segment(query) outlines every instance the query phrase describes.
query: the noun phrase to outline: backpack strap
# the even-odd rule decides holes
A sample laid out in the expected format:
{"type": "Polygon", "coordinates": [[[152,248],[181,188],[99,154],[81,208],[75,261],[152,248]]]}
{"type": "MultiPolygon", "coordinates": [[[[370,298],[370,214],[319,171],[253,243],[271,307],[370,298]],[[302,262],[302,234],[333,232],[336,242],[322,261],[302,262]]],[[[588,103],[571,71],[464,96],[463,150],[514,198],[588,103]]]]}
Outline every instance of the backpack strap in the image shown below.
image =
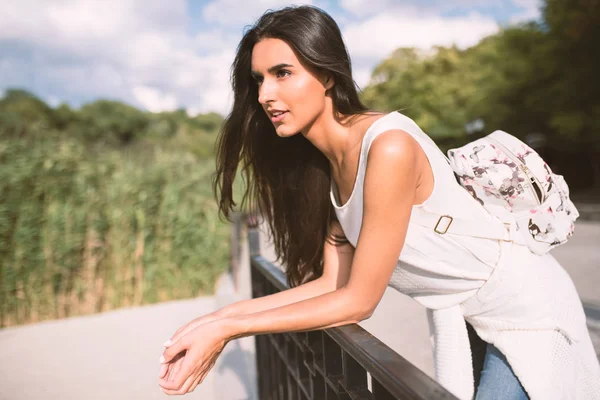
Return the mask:
{"type": "Polygon", "coordinates": [[[412,211],[410,222],[431,229],[438,234],[442,235],[447,233],[456,235],[511,242],[524,245],[526,244],[521,238],[521,236],[516,234],[516,222],[504,223],[498,219],[498,223],[480,223],[476,221],[456,218],[449,215],[443,215],[427,211],[419,207],[415,207],[412,211]]]}

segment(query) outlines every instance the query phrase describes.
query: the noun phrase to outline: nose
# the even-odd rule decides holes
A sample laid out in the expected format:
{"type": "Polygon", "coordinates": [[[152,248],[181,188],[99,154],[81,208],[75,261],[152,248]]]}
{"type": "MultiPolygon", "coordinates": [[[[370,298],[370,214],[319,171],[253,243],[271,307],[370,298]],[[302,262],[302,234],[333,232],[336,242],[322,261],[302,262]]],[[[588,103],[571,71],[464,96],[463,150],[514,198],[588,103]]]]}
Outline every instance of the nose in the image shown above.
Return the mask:
{"type": "Polygon", "coordinates": [[[264,79],[258,89],[258,99],[259,103],[266,106],[269,102],[273,102],[275,99],[275,84],[268,79],[264,79]]]}

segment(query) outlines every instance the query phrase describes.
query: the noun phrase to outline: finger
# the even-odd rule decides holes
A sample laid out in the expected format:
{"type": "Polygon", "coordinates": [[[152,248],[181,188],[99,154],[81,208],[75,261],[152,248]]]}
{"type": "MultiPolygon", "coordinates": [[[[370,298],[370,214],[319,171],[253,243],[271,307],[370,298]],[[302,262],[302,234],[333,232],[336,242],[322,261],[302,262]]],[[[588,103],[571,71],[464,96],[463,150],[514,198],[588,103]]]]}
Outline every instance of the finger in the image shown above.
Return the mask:
{"type": "Polygon", "coordinates": [[[193,331],[206,321],[199,318],[191,322],[177,330],[170,340],[168,340],[164,343],[165,347],[169,347],[175,343],[184,336],[188,334],[193,331]]]}
{"type": "Polygon", "coordinates": [[[175,331],[175,332],[168,340],[164,342],[163,346],[166,347],[170,347],[176,341],[175,339],[180,337],[182,335],[178,335],[188,326],[186,325],[184,325],[175,331]]]}
{"type": "Polygon", "coordinates": [[[159,378],[160,378],[164,377],[167,372],[168,372],[169,366],[171,364],[161,364],[159,374],[159,378]]]}
{"type": "Polygon", "coordinates": [[[174,338],[179,335],[180,337],[180,333],[186,330],[193,322],[190,322],[182,326],[178,329],[175,332],[172,336],[170,340],[173,341],[173,337],[174,338]]]}
{"type": "Polygon", "coordinates": [[[168,374],[166,374],[161,378],[164,378],[168,380],[172,380],[172,378],[177,373],[176,369],[178,369],[178,365],[182,362],[184,355],[185,357],[185,352],[182,352],[172,359],[170,363],[166,364],[162,364],[164,365],[168,365],[169,369],[168,374]]]}
{"type": "Polygon", "coordinates": [[[214,360],[207,368],[200,372],[196,378],[192,383],[187,389],[187,393],[189,393],[193,392],[198,385],[203,382],[205,378],[215,364],[216,360],[214,360]]]}
{"type": "Polygon", "coordinates": [[[169,347],[176,343],[179,339],[187,334],[196,328],[196,326],[194,325],[187,325],[181,329],[175,332],[175,333],[168,341],[164,343],[165,347],[169,347]]]}
{"type": "Polygon", "coordinates": [[[160,384],[163,388],[171,390],[177,390],[181,388],[184,383],[190,376],[194,370],[194,366],[199,364],[200,370],[202,367],[200,362],[200,357],[197,355],[192,355],[190,351],[188,351],[181,366],[180,366],[176,376],[174,376],[173,381],[162,379],[160,382],[160,384]]]}
{"type": "Polygon", "coordinates": [[[193,375],[189,376],[183,384],[180,390],[178,391],[182,394],[185,394],[189,392],[191,387],[193,383],[197,378],[197,374],[191,374],[193,375]]]}
{"type": "Polygon", "coordinates": [[[197,385],[204,381],[205,378],[216,363],[216,357],[211,364],[200,374],[195,382],[190,388],[193,391],[197,385]]]}
{"type": "Polygon", "coordinates": [[[171,367],[172,364],[168,363],[166,364],[161,364],[161,365],[158,378],[160,383],[160,380],[163,379],[169,375],[171,367]]]}
{"type": "Polygon", "coordinates": [[[173,364],[172,373],[173,374],[169,377],[169,381],[173,381],[175,377],[180,369],[181,365],[183,362],[184,358],[180,358],[173,364]]]}
{"type": "Polygon", "coordinates": [[[202,374],[200,374],[194,381],[188,390],[188,394],[189,392],[193,392],[198,385],[203,381],[204,375],[202,374]]]}
{"type": "Polygon", "coordinates": [[[170,367],[168,376],[166,378],[167,380],[172,381],[174,376],[175,376],[175,364],[171,364],[171,367],[170,367]]]}
{"type": "Polygon", "coordinates": [[[169,347],[183,336],[184,336],[201,325],[210,321],[215,318],[208,318],[207,319],[208,315],[204,315],[193,320],[177,329],[170,339],[167,340],[164,344],[165,347],[169,347]]]}
{"type": "Polygon", "coordinates": [[[159,361],[164,364],[169,362],[176,356],[181,352],[186,350],[189,348],[188,341],[183,338],[164,350],[162,355],[159,361]]]}
{"type": "Polygon", "coordinates": [[[172,395],[181,395],[185,394],[189,392],[189,389],[197,378],[195,375],[191,375],[193,376],[188,377],[179,389],[170,389],[163,387],[161,387],[161,388],[165,394],[172,395]]]}

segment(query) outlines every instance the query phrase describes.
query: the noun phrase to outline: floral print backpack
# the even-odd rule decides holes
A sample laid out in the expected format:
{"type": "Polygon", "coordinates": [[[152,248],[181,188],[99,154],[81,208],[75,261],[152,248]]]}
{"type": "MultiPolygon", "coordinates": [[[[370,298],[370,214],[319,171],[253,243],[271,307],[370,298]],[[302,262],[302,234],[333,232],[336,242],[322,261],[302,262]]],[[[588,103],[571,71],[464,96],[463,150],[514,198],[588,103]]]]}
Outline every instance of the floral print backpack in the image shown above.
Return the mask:
{"type": "Polygon", "coordinates": [[[516,231],[522,244],[527,245],[533,253],[543,255],[551,249],[566,242],[573,235],[575,219],[580,215],[569,197],[569,189],[563,177],[553,173],[541,157],[531,148],[515,137],[503,131],[499,130],[459,148],[448,151],[449,162],[456,175],[459,182],[487,211],[505,221],[507,214],[516,225],[516,231]]]}

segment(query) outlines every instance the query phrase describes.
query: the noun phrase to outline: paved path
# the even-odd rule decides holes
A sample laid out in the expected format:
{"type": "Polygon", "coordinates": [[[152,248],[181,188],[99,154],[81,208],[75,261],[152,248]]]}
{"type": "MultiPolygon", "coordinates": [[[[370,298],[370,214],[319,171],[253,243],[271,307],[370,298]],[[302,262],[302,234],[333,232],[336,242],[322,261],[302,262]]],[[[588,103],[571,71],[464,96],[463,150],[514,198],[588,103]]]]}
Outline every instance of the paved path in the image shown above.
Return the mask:
{"type": "MultiPolygon", "coordinates": [[[[168,398],[158,387],[159,358],[163,349],[162,344],[171,336],[175,329],[200,314],[215,309],[215,299],[211,297],[190,300],[165,303],[132,309],[122,309],[97,315],[71,318],[63,320],[44,322],[27,326],[4,329],[0,331],[0,399],[5,400],[68,400],[125,400],[142,399],[147,400],[168,398]]],[[[206,383],[194,393],[198,399],[214,399],[212,380],[214,376],[209,375],[206,383]]]]}
{"type": "MultiPolygon", "coordinates": [[[[176,301],[135,308],[118,310],[96,315],[44,322],[25,326],[0,329],[0,400],[148,400],[174,398],[164,394],[158,386],[159,358],[163,349],[162,345],[178,327],[199,316],[214,311],[219,303],[225,303],[235,298],[214,296],[182,301],[176,301]]],[[[229,344],[222,353],[217,363],[201,385],[185,398],[208,400],[254,400],[254,350],[252,338],[245,338],[229,344]]]]}

